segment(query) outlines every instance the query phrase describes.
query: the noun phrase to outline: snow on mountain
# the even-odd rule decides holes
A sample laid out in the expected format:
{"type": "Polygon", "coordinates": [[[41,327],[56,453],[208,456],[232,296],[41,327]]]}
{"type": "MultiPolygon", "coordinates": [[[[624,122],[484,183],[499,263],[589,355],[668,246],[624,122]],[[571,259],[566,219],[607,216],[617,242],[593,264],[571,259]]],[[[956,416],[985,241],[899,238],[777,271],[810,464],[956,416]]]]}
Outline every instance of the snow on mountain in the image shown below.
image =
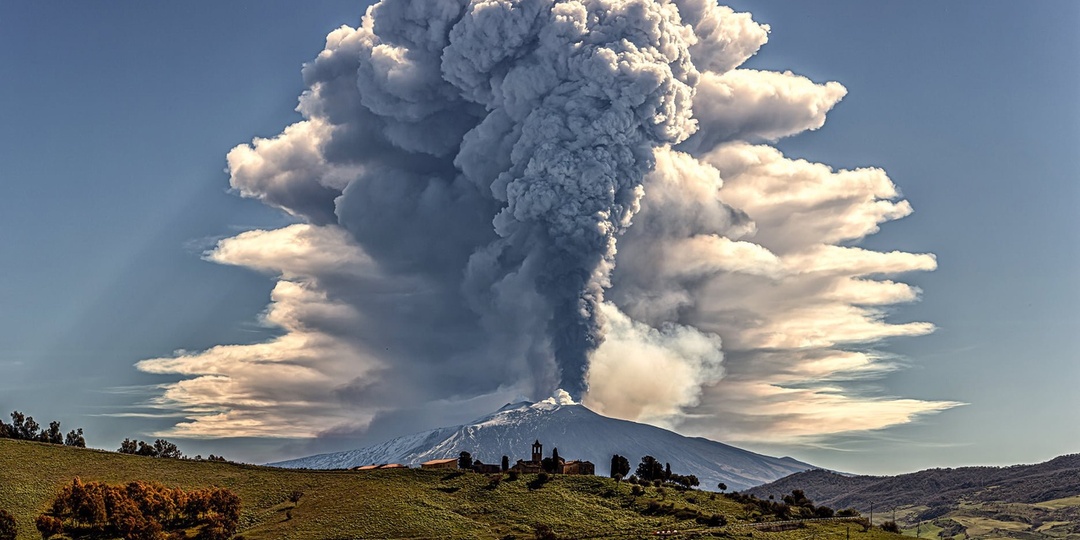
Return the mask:
{"type": "Polygon", "coordinates": [[[633,469],[642,456],[650,455],[662,462],[669,462],[674,473],[697,475],[703,489],[715,489],[719,482],[725,483],[730,490],[742,490],[816,467],[787,457],[779,458],[766,456],[703,438],[691,438],[654,426],[602,416],[562,396],[535,403],[523,402],[506,405],[494,413],[462,426],[446,427],[393,439],[383,443],[351,451],[324,454],[269,464],[287,468],[338,469],[372,464],[395,463],[417,466],[424,461],[454,457],[464,450],[485,463],[498,464],[504,454],[513,462],[529,458],[531,444],[537,439],[543,444],[545,457],[556,447],[563,458],[588,460],[596,465],[597,474],[607,475],[613,453],[627,456],[633,469]]]}

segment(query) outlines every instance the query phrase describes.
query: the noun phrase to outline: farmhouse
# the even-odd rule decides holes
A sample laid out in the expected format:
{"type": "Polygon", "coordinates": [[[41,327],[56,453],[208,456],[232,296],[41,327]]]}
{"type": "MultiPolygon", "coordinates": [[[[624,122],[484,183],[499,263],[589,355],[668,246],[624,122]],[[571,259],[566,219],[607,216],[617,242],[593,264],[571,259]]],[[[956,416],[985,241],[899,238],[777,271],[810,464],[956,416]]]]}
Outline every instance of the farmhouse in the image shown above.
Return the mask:
{"type": "Polygon", "coordinates": [[[393,463],[395,464],[376,464],[354,467],[350,470],[357,471],[363,471],[381,469],[392,469],[409,468],[405,465],[399,464],[393,463]]]}
{"type": "Polygon", "coordinates": [[[421,464],[421,468],[426,469],[458,469],[458,458],[449,458],[447,459],[440,459],[427,461],[421,464]]]}
{"type": "Polygon", "coordinates": [[[570,475],[595,475],[595,467],[593,463],[583,460],[572,460],[574,461],[565,462],[562,467],[562,473],[570,475]]]}

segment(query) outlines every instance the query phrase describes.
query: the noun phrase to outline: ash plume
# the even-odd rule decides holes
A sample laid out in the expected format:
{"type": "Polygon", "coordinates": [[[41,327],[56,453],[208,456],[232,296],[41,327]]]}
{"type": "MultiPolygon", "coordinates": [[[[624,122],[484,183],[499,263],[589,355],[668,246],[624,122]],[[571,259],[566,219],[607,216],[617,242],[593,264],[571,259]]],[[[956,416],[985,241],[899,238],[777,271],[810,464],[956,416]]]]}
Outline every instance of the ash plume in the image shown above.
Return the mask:
{"type": "Polygon", "coordinates": [[[835,401],[837,385],[894,369],[886,356],[848,350],[894,336],[914,336],[933,331],[929,323],[890,324],[882,306],[916,300],[916,288],[874,277],[934,268],[933,255],[868,252],[853,244],[911,210],[882,170],[835,171],[824,165],[789,159],[764,143],[820,127],[847,90],[837,82],[817,83],[795,74],[737,68],[768,41],[769,28],[710,0],[383,0],[368,8],[359,28],[344,26],[328,34],[325,49],[301,70],[307,89],[298,101],[303,120],[228,153],[232,188],[295,216],[299,223],[274,231],[250,231],[221,242],[207,259],[263,271],[279,279],[264,320],[285,333],[265,344],[223,346],[138,363],[143,371],[184,376],[156,399],[157,406],[189,413],[170,433],[196,437],[237,435],[296,437],[295,425],[310,426],[300,437],[365,430],[385,414],[421,403],[472,403],[480,396],[528,394],[539,400],[559,388],[606,414],[690,427],[704,434],[751,438],[761,435],[749,421],[753,398],[767,399],[775,416],[758,414],[760,430],[784,435],[788,398],[815,402],[807,422],[830,434],[902,423],[953,403],[857,396],[835,401]],[[871,403],[889,420],[840,423],[846,409],[871,403]],[[693,420],[720,412],[732,421],[703,427],[693,420]]]}

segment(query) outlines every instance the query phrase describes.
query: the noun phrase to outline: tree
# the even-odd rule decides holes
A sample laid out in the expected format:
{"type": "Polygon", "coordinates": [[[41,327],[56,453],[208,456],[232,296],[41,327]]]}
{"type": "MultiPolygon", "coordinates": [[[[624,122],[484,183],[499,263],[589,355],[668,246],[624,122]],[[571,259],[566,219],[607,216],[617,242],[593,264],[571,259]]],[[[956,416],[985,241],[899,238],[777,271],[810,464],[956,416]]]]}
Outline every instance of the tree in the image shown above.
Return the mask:
{"type": "Polygon", "coordinates": [[[547,473],[553,473],[556,465],[553,459],[549,457],[546,457],[541,460],[541,469],[547,473]]]}
{"type": "Polygon", "coordinates": [[[69,431],[64,440],[64,445],[73,447],[86,448],[86,442],[84,437],[82,428],[77,428],[79,429],[69,431]]]}
{"type": "Polygon", "coordinates": [[[725,483],[721,482],[717,484],[717,488],[722,492],[725,492],[727,488],[727,486],[725,483]]]}
{"type": "Polygon", "coordinates": [[[616,454],[612,456],[610,473],[614,477],[615,473],[625,477],[630,473],[630,465],[628,459],[620,455],[616,454]]]}
{"type": "Polygon", "coordinates": [[[664,479],[666,480],[671,478],[672,474],[671,470],[670,463],[665,463],[663,480],[664,479]]]}
{"type": "Polygon", "coordinates": [[[157,439],[154,443],[153,448],[155,457],[170,458],[178,459],[183,457],[183,455],[175,444],[163,439],[157,439]]]}
{"type": "Polygon", "coordinates": [[[647,481],[663,479],[664,471],[663,465],[653,457],[647,454],[646,456],[642,457],[635,474],[641,479],[647,481]]]}
{"type": "Polygon", "coordinates": [[[459,469],[471,469],[473,465],[473,460],[470,453],[466,451],[461,451],[459,455],[458,464],[459,469]]]}
{"type": "Polygon", "coordinates": [[[138,441],[132,440],[125,438],[122,442],[118,451],[119,453],[126,454],[136,454],[138,449],[138,441]]]}
{"type": "Polygon", "coordinates": [[[5,510],[0,510],[0,540],[15,540],[17,533],[17,525],[13,516],[5,510]]]}
{"type": "Polygon", "coordinates": [[[803,490],[794,489],[791,494],[783,497],[783,501],[790,506],[806,507],[812,505],[812,501],[806,497],[803,490]]]}
{"type": "Polygon", "coordinates": [[[11,430],[15,439],[30,440],[37,440],[39,435],[40,425],[30,416],[26,416],[22,413],[14,410],[11,414],[12,421],[11,430]]]}
{"type": "Polygon", "coordinates": [[[51,421],[48,429],[41,432],[38,437],[38,441],[54,444],[63,444],[63,434],[60,428],[60,422],[56,421],[51,421]]]}
{"type": "Polygon", "coordinates": [[[501,466],[501,470],[504,472],[508,471],[510,466],[509,465],[509,457],[505,455],[503,457],[502,455],[501,466]]]}

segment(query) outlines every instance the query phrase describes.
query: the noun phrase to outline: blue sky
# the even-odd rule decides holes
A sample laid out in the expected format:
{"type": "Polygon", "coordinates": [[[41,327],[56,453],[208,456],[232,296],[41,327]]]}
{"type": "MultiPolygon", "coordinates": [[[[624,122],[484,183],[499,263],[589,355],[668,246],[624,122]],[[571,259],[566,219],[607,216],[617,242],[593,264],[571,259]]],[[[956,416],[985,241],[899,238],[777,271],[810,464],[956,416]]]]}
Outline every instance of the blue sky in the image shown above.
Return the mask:
{"type": "MultiPolygon", "coordinates": [[[[176,380],[135,370],[137,361],[228,343],[258,343],[277,333],[256,323],[275,281],[250,270],[206,262],[200,255],[219,240],[253,228],[277,228],[294,221],[280,212],[230,193],[225,154],[256,136],[271,137],[301,117],[293,110],[303,86],[299,69],[322,49],[326,33],[343,24],[357,26],[364,4],[325,1],[301,7],[285,2],[172,4],[123,2],[106,5],[25,3],[0,5],[0,100],[6,104],[0,118],[0,254],[6,273],[0,291],[0,408],[86,428],[90,446],[114,449],[124,437],[148,438],[177,419],[120,416],[151,395],[146,386],[176,380]]],[[[1080,220],[1077,216],[1080,130],[1080,71],[1078,67],[1080,5],[1065,0],[1020,6],[1005,2],[902,3],[747,1],[728,4],[771,26],[769,41],[744,67],[795,72],[817,82],[838,81],[849,90],[822,128],[777,142],[783,153],[839,167],[882,166],[915,209],[914,215],[887,224],[859,245],[872,249],[935,253],[939,269],[906,275],[903,280],[922,289],[922,301],[891,308],[893,322],[930,321],[939,328],[929,336],[892,339],[879,348],[902,357],[906,367],[867,384],[880,394],[968,403],[905,425],[805,444],[767,442],[740,445],[852,472],[889,473],[938,466],[1034,462],[1077,451],[1080,367],[1077,310],[1080,293],[1080,220]]],[[[224,441],[178,441],[184,451],[258,461],[283,457],[297,447],[248,439],[224,441]]]]}

